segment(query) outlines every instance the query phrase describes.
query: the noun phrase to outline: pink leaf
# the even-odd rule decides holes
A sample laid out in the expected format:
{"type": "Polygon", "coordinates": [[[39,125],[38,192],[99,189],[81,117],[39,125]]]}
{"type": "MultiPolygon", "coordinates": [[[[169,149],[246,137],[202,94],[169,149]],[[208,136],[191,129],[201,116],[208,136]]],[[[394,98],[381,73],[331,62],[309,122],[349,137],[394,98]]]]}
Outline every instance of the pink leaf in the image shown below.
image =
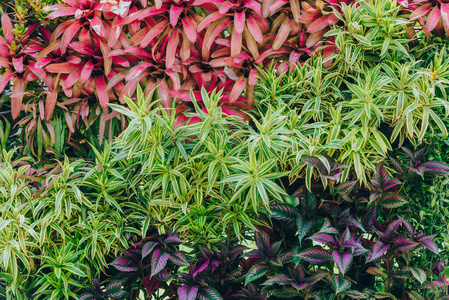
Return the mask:
{"type": "Polygon", "coordinates": [[[23,79],[17,78],[16,78],[13,83],[13,89],[10,97],[11,99],[11,114],[13,119],[17,119],[17,118],[20,114],[21,109],[22,105],[22,100],[25,93],[25,84],[23,79]]]}
{"type": "Polygon", "coordinates": [[[197,23],[188,16],[184,18],[183,17],[182,22],[184,31],[187,37],[191,43],[195,43],[197,38],[197,23]]]}
{"type": "Polygon", "coordinates": [[[77,20],[71,24],[65,31],[61,40],[61,44],[60,48],[62,53],[65,53],[68,46],[71,41],[75,36],[78,32],[82,25],[82,23],[78,20],[77,20]]]}
{"type": "Polygon", "coordinates": [[[23,60],[23,56],[20,56],[22,57],[12,59],[12,63],[16,72],[18,73],[22,73],[24,71],[23,60]]]}
{"type": "Polygon", "coordinates": [[[283,44],[289,35],[290,34],[291,26],[291,21],[289,18],[285,18],[284,22],[282,24],[274,41],[272,47],[273,50],[278,50],[283,44]]]}
{"type": "Polygon", "coordinates": [[[166,108],[171,108],[171,105],[169,95],[169,91],[167,83],[165,79],[158,79],[159,88],[158,91],[158,96],[161,98],[162,102],[162,106],[166,108]]]}
{"type": "Polygon", "coordinates": [[[177,48],[180,40],[179,37],[179,33],[177,28],[175,28],[172,32],[169,39],[167,46],[166,55],[166,68],[170,68],[174,65],[176,53],[177,48]]]}
{"type": "Polygon", "coordinates": [[[240,54],[241,51],[243,34],[236,31],[234,31],[231,36],[231,57],[234,57],[240,54]]]}
{"type": "Polygon", "coordinates": [[[58,63],[49,65],[45,68],[48,72],[53,73],[69,74],[78,66],[70,63],[65,62],[67,63],[58,63]]]}
{"type": "Polygon", "coordinates": [[[197,32],[200,32],[205,28],[211,23],[221,18],[223,16],[218,12],[214,12],[210,14],[198,25],[197,30],[197,32]]]}
{"type": "Polygon", "coordinates": [[[426,25],[426,29],[430,32],[431,31],[435,28],[438,23],[440,19],[441,14],[439,9],[438,6],[435,6],[432,10],[428,16],[426,25]]]}
{"type": "Polygon", "coordinates": [[[7,71],[2,75],[0,77],[0,93],[2,93],[4,89],[12,77],[13,75],[13,73],[7,71]]]}
{"type": "Polygon", "coordinates": [[[442,17],[444,27],[447,33],[449,30],[449,3],[445,3],[441,2],[441,19],[442,17]]]}
{"type": "Polygon", "coordinates": [[[243,91],[246,86],[247,82],[247,80],[243,75],[239,77],[239,78],[235,83],[231,91],[230,96],[230,100],[229,98],[230,103],[232,103],[236,101],[243,91]]]}
{"type": "Polygon", "coordinates": [[[223,15],[227,13],[228,12],[230,8],[234,6],[234,4],[229,1],[226,1],[222,3],[219,8],[219,13],[223,15]]]}
{"type": "Polygon", "coordinates": [[[234,21],[234,27],[236,32],[241,34],[241,32],[242,34],[244,29],[245,23],[245,12],[240,12],[242,13],[235,12],[234,21]]]}
{"type": "Polygon", "coordinates": [[[45,117],[47,120],[51,120],[50,119],[54,110],[54,108],[56,104],[58,93],[57,91],[52,91],[54,92],[49,92],[47,93],[47,97],[45,103],[45,117]]]}
{"type": "Polygon", "coordinates": [[[247,18],[246,23],[250,33],[251,33],[254,38],[258,43],[262,43],[263,39],[263,35],[260,27],[252,16],[251,16],[247,18]]]}
{"type": "Polygon", "coordinates": [[[74,15],[75,13],[78,9],[75,7],[69,7],[65,6],[64,8],[60,8],[54,11],[47,16],[47,18],[52,19],[54,19],[60,17],[74,15]]]}
{"type": "Polygon", "coordinates": [[[105,79],[103,75],[102,75],[95,77],[95,81],[96,93],[100,103],[101,107],[105,109],[106,108],[108,107],[109,100],[108,93],[106,89],[105,79]]]}
{"type": "Polygon", "coordinates": [[[248,78],[248,82],[249,86],[253,86],[257,83],[257,79],[258,73],[257,69],[253,68],[250,72],[248,78]]]}
{"type": "Polygon", "coordinates": [[[170,24],[174,27],[177,25],[178,21],[179,18],[181,14],[184,10],[184,8],[182,7],[177,6],[173,4],[172,4],[170,8],[170,14],[169,12],[170,18],[170,24]]]}
{"type": "Polygon", "coordinates": [[[80,76],[81,74],[81,81],[83,82],[87,82],[85,81],[89,80],[93,70],[94,66],[94,65],[90,59],[84,66],[82,70],[80,76]]]}
{"type": "Polygon", "coordinates": [[[329,25],[329,17],[327,16],[323,16],[309,24],[307,28],[307,32],[312,33],[317,32],[325,28],[329,25]]]}
{"type": "Polygon", "coordinates": [[[104,37],[105,37],[105,29],[103,23],[100,16],[96,14],[94,14],[93,18],[88,20],[90,23],[92,28],[99,36],[104,37]]]}
{"type": "Polygon", "coordinates": [[[8,44],[11,44],[14,39],[14,35],[12,31],[13,29],[12,23],[10,18],[9,17],[6,13],[3,13],[1,19],[3,33],[8,44]]]}
{"type": "Polygon", "coordinates": [[[151,28],[142,40],[140,44],[140,46],[144,48],[148,46],[153,39],[161,33],[162,33],[168,24],[168,22],[167,20],[163,20],[156,25],[151,28]]]}
{"type": "Polygon", "coordinates": [[[85,66],[79,66],[69,74],[66,80],[66,85],[69,89],[70,88],[80,79],[81,73],[84,67],[85,66]]]}

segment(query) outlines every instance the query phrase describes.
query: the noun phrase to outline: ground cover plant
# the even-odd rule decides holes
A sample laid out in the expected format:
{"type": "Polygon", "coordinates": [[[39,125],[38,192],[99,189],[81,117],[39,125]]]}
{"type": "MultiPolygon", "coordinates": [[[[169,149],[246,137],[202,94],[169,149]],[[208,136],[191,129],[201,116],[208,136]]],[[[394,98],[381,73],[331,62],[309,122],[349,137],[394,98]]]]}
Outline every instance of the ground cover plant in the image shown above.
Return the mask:
{"type": "Polygon", "coordinates": [[[343,299],[446,299],[449,281],[447,220],[449,80],[447,22],[449,5],[443,1],[396,1],[392,0],[350,1],[245,1],[107,1],[73,0],[56,2],[8,1],[1,8],[0,57],[0,153],[0,299],[343,299]]]}

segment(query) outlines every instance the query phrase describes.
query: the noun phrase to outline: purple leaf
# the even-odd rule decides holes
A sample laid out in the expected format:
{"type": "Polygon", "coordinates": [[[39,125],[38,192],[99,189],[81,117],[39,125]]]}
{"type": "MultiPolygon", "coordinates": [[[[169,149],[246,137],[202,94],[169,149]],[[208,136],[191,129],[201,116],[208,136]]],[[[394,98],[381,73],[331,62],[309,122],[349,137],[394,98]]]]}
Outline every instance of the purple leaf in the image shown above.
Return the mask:
{"type": "Polygon", "coordinates": [[[336,294],[342,293],[343,292],[347,290],[351,287],[351,282],[348,280],[334,275],[333,277],[332,275],[332,285],[334,289],[336,294]]]}
{"type": "Polygon", "coordinates": [[[211,287],[203,287],[199,290],[198,294],[198,298],[201,300],[221,300],[223,299],[218,292],[218,291],[211,287]]]}
{"type": "Polygon", "coordinates": [[[323,243],[323,244],[330,243],[335,245],[336,243],[334,237],[329,234],[325,233],[318,233],[308,238],[316,242],[323,243]]]}
{"type": "Polygon", "coordinates": [[[147,276],[142,279],[142,285],[144,285],[148,295],[152,295],[155,291],[159,289],[163,282],[150,275],[151,276],[147,276]]]}
{"type": "Polygon", "coordinates": [[[381,205],[388,208],[396,208],[401,206],[407,203],[408,202],[399,195],[394,193],[391,193],[384,197],[382,202],[381,205]]]}
{"type": "Polygon", "coordinates": [[[302,216],[299,215],[297,218],[297,222],[298,238],[300,243],[300,245],[302,241],[311,227],[313,223],[313,221],[311,220],[307,220],[302,216]]]}
{"type": "Polygon", "coordinates": [[[420,240],[421,245],[428,249],[436,254],[439,254],[438,249],[435,243],[431,240],[422,240],[421,242],[420,240]]]}
{"type": "Polygon", "coordinates": [[[117,270],[125,272],[129,272],[138,271],[139,269],[139,268],[135,266],[131,266],[129,265],[133,262],[126,258],[120,257],[122,258],[118,258],[111,263],[111,265],[115,267],[117,270]]]}
{"type": "Polygon", "coordinates": [[[402,222],[400,219],[399,219],[390,223],[387,228],[386,233],[386,235],[389,239],[393,233],[395,233],[402,222]]]}
{"type": "Polygon", "coordinates": [[[398,237],[400,238],[394,239],[394,249],[397,250],[406,250],[411,249],[417,246],[419,244],[417,243],[409,240],[403,237],[398,237]]]}
{"type": "Polygon", "coordinates": [[[283,242],[281,239],[281,241],[274,243],[271,245],[270,250],[269,252],[271,256],[276,256],[278,254],[280,247],[281,249],[282,243],[283,242]]]}
{"type": "Polygon", "coordinates": [[[331,221],[330,223],[329,219],[326,219],[323,224],[320,230],[319,231],[320,233],[324,233],[337,234],[338,232],[338,230],[332,226],[331,221]]]}
{"type": "Polygon", "coordinates": [[[258,249],[268,251],[270,248],[270,243],[268,234],[262,231],[258,231],[257,233],[256,231],[255,238],[256,244],[258,248],[258,249]]]}
{"type": "Polygon", "coordinates": [[[445,164],[438,162],[427,162],[422,165],[425,166],[425,172],[428,173],[436,175],[449,175],[449,166],[448,166],[445,164]]]}
{"type": "Polygon", "coordinates": [[[155,247],[155,246],[159,243],[150,241],[146,243],[145,243],[142,248],[142,259],[143,259],[147,256],[153,251],[155,247]]]}
{"type": "Polygon", "coordinates": [[[296,220],[297,215],[299,214],[297,209],[291,205],[281,203],[283,204],[278,204],[270,206],[271,213],[270,214],[272,218],[285,221],[292,221],[296,220]]]}
{"type": "Polygon", "coordinates": [[[186,265],[190,264],[188,263],[186,258],[182,253],[176,252],[172,252],[168,254],[169,256],[169,260],[176,264],[177,265],[184,266],[182,265],[186,265]]]}
{"type": "Polygon", "coordinates": [[[262,265],[254,265],[248,272],[245,281],[245,286],[249,283],[258,279],[262,277],[268,272],[270,268],[266,266],[262,265]]]}
{"type": "Polygon", "coordinates": [[[353,256],[352,254],[348,253],[345,252],[341,253],[337,250],[334,250],[332,253],[333,260],[336,264],[340,271],[343,275],[347,272],[352,262],[353,256]]]}
{"type": "Polygon", "coordinates": [[[278,274],[280,275],[276,275],[273,277],[264,282],[263,285],[271,285],[276,284],[285,285],[289,284],[293,282],[293,280],[286,275],[282,274],[278,274]]]}
{"type": "Polygon", "coordinates": [[[168,253],[160,249],[156,249],[158,250],[155,250],[152,256],[151,275],[153,276],[157,274],[162,270],[165,268],[169,256],[168,253]]]}
{"type": "Polygon", "coordinates": [[[180,243],[181,241],[179,237],[178,237],[176,233],[170,233],[166,239],[165,239],[163,243],[167,245],[167,244],[180,243]]]}
{"type": "Polygon", "coordinates": [[[376,242],[371,253],[370,253],[368,257],[367,262],[371,262],[376,260],[383,256],[386,252],[388,249],[388,245],[386,245],[379,241],[380,242],[376,242]]]}
{"type": "Polygon", "coordinates": [[[114,282],[105,287],[105,297],[113,298],[117,298],[121,297],[126,294],[126,292],[122,290],[121,291],[122,283],[120,282],[114,282]]]}
{"type": "Polygon", "coordinates": [[[335,190],[338,194],[343,196],[348,196],[357,184],[357,181],[348,181],[350,182],[345,182],[337,186],[335,190]]]}
{"type": "Polygon", "coordinates": [[[317,264],[322,262],[327,261],[332,259],[332,255],[326,251],[318,248],[312,248],[305,250],[295,255],[297,256],[304,260],[308,262],[317,264]]]}
{"type": "MultiPolygon", "coordinates": [[[[306,157],[301,160],[308,166],[311,166],[312,168],[316,168],[320,170],[320,173],[325,174],[329,173],[326,167],[322,161],[320,159],[312,157],[306,157]]],[[[275,50],[277,50],[276,48],[275,50]]]]}
{"type": "Polygon", "coordinates": [[[199,288],[195,286],[184,285],[184,286],[179,287],[177,291],[178,292],[178,296],[180,300],[195,300],[197,296],[199,288]]]}

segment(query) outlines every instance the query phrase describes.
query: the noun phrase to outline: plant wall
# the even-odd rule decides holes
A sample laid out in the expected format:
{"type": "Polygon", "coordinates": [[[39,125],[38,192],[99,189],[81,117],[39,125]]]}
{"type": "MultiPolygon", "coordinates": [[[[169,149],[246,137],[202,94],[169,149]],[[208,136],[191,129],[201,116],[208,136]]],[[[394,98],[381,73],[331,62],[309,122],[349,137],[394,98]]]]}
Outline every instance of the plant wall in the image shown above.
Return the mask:
{"type": "Polygon", "coordinates": [[[391,299],[445,299],[449,282],[447,221],[448,129],[447,117],[449,113],[448,4],[443,1],[308,1],[239,1],[103,1],[73,0],[55,2],[9,1],[2,7],[0,45],[0,151],[0,298],[13,299],[391,299]]]}

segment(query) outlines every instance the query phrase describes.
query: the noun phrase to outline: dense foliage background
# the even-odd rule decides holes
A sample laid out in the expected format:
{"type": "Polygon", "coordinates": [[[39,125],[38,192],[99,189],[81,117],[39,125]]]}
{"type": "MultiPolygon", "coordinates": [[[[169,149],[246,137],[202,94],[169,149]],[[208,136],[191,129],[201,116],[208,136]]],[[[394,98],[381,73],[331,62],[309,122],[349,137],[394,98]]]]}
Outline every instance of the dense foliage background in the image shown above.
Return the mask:
{"type": "Polygon", "coordinates": [[[374,299],[448,299],[449,195],[449,120],[449,2],[442,0],[340,0],[154,0],[126,0],[0,1],[0,298],[11,299],[374,299]]]}

